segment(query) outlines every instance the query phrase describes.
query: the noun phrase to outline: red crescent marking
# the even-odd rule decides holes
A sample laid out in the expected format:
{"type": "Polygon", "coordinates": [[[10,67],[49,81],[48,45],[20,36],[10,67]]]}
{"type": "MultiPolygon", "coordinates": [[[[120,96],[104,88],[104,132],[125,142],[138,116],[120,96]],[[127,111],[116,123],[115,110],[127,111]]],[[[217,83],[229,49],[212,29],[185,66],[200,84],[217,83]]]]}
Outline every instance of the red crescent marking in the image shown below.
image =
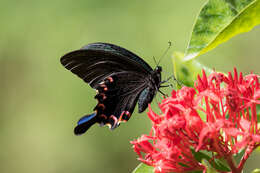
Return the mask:
{"type": "Polygon", "coordinates": [[[112,127],[113,128],[117,125],[118,121],[118,119],[113,115],[111,115],[110,118],[112,118],[114,121],[114,123],[112,127]]]}
{"type": "Polygon", "coordinates": [[[100,117],[106,119],[108,119],[106,118],[108,117],[103,114],[101,114],[100,117]]]}
{"type": "Polygon", "coordinates": [[[111,82],[113,82],[113,78],[111,77],[106,78],[111,82]]]}
{"type": "Polygon", "coordinates": [[[96,106],[98,107],[101,107],[103,111],[105,109],[105,105],[100,103],[96,106]]]}
{"type": "Polygon", "coordinates": [[[120,116],[119,118],[119,122],[123,121],[122,120],[122,118],[125,113],[125,111],[123,111],[120,116]]]}

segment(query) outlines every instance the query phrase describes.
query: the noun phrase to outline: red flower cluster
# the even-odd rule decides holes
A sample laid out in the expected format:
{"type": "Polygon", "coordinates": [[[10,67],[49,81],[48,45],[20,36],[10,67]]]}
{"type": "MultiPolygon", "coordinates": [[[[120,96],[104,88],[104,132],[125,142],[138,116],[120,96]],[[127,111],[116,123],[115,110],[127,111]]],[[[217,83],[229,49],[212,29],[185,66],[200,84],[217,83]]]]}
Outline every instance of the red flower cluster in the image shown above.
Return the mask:
{"type": "Polygon", "coordinates": [[[205,166],[195,159],[194,154],[191,149],[198,151],[206,150],[215,153],[214,158],[222,158],[226,160],[232,172],[241,172],[245,162],[253,150],[260,145],[260,129],[257,123],[257,118],[256,105],[260,104],[260,90],[258,80],[259,75],[251,74],[243,77],[242,73],[238,74],[235,68],[233,78],[230,72],[227,76],[222,73],[215,72],[207,77],[204,71],[202,77],[198,76],[198,80],[195,83],[195,88],[184,87],[176,92],[172,90],[172,96],[163,100],[159,106],[163,114],[158,115],[149,108],[148,116],[151,120],[153,125],[150,135],[144,135],[132,142],[135,151],[139,156],[139,160],[146,164],[154,167],[154,172],[158,173],[171,172],[186,172],[196,170],[206,170],[205,166]],[[244,149],[245,151],[244,155],[239,164],[234,163],[233,155],[244,149]]]}

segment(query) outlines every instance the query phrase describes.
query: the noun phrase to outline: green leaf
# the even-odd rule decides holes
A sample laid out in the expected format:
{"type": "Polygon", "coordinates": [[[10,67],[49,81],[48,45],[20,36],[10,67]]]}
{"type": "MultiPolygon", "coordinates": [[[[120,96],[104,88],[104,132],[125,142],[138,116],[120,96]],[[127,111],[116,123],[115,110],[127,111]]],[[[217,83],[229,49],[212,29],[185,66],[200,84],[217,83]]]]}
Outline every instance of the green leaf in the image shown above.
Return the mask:
{"type": "Polygon", "coordinates": [[[174,73],[177,80],[181,83],[187,86],[192,87],[194,86],[194,81],[197,80],[197,76],[202,74],[202,69],[204,69],[207,74],[212,73],[213,71],[213,70],[201,64],[197,61],[196,60],[184,61],[183,56],[184,58],[184,54],[179,52],[175,52],[173,56],[174,73]]]}
{"type": "Polygon", "coordinates": [[[188,46],[186,51],[185,60],[189,60],[207,52],[212,49],[216,47],[220,44],[241,33],[250,31],[256,25],[260,24],[260,0],[209,0],[203,7],[198,17],[192,32],[192,35],[188,46]]]}
{"type": "Polygon", "coordinates": [[[240,163],[240,162],[244,155],[245,151],[244,149],[242,150],[240,150],[234,157],[234,161],[235,159],[236,163],[240,163]]]}
{"type": "Polygon", "coordinates": [[[227,171],[225,172],[230,171],[229,167],[225,160],[223,159],[219,159],[215,158],[213,161],[212,157],[212,153],[205,151],[201,151],[195,152],[193,148],[192,151],[192,152],[195,157],[197,161],[202,162],[203,160],[207,160],[207,162],[210,166],[211,167],[217,170],[225,171],[227,171]]]}
{"type": "Polygon", "coordinates": [[[260,173],[260,169],[256,169],[251,172],[252,173],[260,173]]]}
{"type": "Polygon", "coordinates": [[[206,172],[209,173],[218,173],[209,163],[207,160],[203,159],[202,162],[203,165],[206,166],[207,170],[206,172]]]}
{"type": "MultiPolygon", "coordinates": [[[[260,146],[258,146],[255,151],[260,152],[260,146]]],[[[260,123],[258,123],[258,126],[260,126],[260,123]]]]}
{"type": "Polygon", "coordinates": [[[145,164],[141,163],[135,168],[135,170],[131,173],[153,173],[154,172],[154,168],[145,164]]]}
{"type": "Polygon", "coordinates": [[[258,103],[256,106],[256,110],[257,114],[258,122],[260,122],[260,105],[258,103]]]}

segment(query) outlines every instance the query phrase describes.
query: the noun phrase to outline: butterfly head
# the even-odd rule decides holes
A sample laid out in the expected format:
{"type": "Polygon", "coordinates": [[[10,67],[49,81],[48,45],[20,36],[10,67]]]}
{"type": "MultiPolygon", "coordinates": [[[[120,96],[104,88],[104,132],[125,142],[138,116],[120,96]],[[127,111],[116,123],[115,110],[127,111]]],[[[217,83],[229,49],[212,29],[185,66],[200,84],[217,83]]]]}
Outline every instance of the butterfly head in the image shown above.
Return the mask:
{"type": "Polygon", "coordinates": [[[162,68],[161,66],[156,66],[156,67],[153,71],[152,76],[151,74],[152,82],[154,85],[155,87],[156,85],[156,90],[159,88],[161,80],[161,76],[162,68]]]}
{"type": "Polygon", "coordinates": [[[157,73],[161,73],[162,69],[162,67],[160,66],[156,66],[155,70],[153,70],[157,73]]]}

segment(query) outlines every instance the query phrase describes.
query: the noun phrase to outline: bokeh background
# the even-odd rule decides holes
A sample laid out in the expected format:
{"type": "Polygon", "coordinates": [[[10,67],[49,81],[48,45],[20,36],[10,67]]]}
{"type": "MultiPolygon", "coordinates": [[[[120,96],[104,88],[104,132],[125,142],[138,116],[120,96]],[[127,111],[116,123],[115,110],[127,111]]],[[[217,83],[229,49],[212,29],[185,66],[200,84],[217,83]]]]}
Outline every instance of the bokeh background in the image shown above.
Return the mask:
{"type": "MultiPolygon", "coordinates": [[[[162,62],[164,78],[171,75],[173,70],[170,57],[173,51],[184,51],[188,42],[193,24],[198,13],[205,0],[166,0],[162,1],[140,0],[123,1],[119,0],[110,1],[106,0],[18,0],[1,0],[0,17],[0,100],[0,173],[99,173],[130,172],[138,165],[137,156],[133,151],[129,142],[144,133],[149,133],[150,123],[145,113],[141,114],[135,112],[128,124],[122,124],[118,129],[111,131],[105,127],[101,128],[97,125],[93,126],[85,135],[79,137],[73,135],[73,129],[78,119],[83,115],[91,112],[96,103],[94,96],[96,92],[81,80],[61,66],[59,60],[61,56],[68,52],[79,48],[86,44],[99,41],[113,43],[126,48],[136,53],[148,62],[151,66],[155,67],[152,57],[159,58],[168,46],[168,41],[172,41],[173,45],[167,56],[162,62]]],[[[199,58],[201,62],[220,71],[230,71],[235,66],[241,71],[248,73],[252,71],[259,73],[259,62],[260,28],[256,27],[251,32],[240,35],[199,58]]],[[[252,169],[258,161],[259,155],[255,154],[248,162],[246,170],[252,169]]],[[[156,101],[160,100],[159,94],[152,105],[156,109],[156,101]]]]}

